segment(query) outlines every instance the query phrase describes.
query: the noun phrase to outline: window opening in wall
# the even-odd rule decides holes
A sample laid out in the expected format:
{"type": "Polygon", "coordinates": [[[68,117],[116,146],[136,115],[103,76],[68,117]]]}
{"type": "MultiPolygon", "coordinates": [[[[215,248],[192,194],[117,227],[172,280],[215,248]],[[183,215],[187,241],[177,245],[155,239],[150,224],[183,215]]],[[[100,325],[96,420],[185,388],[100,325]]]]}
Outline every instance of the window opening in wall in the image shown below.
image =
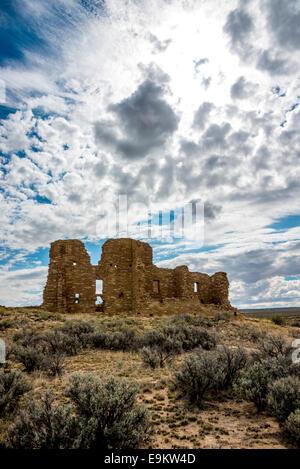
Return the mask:
{"type": "Polygon", "coordinates": [[[80,294],[79,296],[79,293],[75,293],[75,298],[79,298],[80,294]]]}
{"type": "Polygon", "coordinates": [[[199,285],[196,281],[194,284],[194,293],[197,293],[198,291],[198,285],[199,285]]]}
{"type": "Polygon", "coordinates": [[[75,299],[75,304],[79,304],[79,299],[75,299]]]}
{"type": "Polygon", "coordinates": [[[114,268],[117,269],[118,267],[118,265],[114,265],[114,268]]]}
{"type": "Polygon", "coordinates": [[[76,266],[77,264],[77,262],[75,261],[73,261],[73,266],[76,266]]]}
{"type": "Polygon", "coordinates": [[[103,281],[101,280],[96,280],[96,294],[98,294],[98,295],[103,293],[103,281]]]}
{"type": "Polygon", "coordinates": [[[102,298],[100,297],[102,296],[97,296],[96,303],[96,305],[102,304],[103,302],[102,298]]]}
{"type": "Polygon", "coordinates": [[[159,281],[158,280],[154,280],[153,283],[153,292],[155,293],[159,293],[160,289],[159,281]]]}

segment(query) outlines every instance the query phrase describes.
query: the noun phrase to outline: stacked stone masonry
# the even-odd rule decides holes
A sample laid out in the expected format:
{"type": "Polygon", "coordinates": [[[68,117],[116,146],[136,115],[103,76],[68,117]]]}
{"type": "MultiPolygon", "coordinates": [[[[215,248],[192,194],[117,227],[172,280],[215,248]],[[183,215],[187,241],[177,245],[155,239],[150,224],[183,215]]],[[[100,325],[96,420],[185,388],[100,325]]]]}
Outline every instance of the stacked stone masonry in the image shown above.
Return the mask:
{"type": "Polygon", "coordinates": [[[158,268],[152,261],[152,249],[149,244],[128,238],[121,239],[110,239],[103,244],[101,258],[97,265],[91,265],[90,258],[83,243],[78,240],[59,240],[52,243],[50,250],[50,261],[47,282],[44,289],[43,302],[43,307],[49,311],[64,313],[90,313],[97,310],[106,313],[189,313],[201,311],[204,305],[212,304],[231,309],[228,297],[229,284],[226,273],[218,272],[211,276],[203,273],[190,272],[187,266],[179,266],[174,269],[158,268]],[[100,289],[96,289],[96,281],[100,284],[100,289]]]}

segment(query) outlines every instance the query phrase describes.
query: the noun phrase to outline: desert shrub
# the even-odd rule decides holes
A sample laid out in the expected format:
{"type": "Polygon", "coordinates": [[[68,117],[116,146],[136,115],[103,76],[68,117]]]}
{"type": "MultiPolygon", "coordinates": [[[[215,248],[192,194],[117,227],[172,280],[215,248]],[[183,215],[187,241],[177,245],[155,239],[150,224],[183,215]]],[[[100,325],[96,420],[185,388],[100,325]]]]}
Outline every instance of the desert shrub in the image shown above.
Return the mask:
{"type": "Polygon", "coordinates": [[[33,372],[34,370],[38,370],[42,369],[45,356],[42,348],[38,346],[30,346],[14,345],[11,349],[11,353],[18,362],[22,363],[26,371],[29,373],[33,372]]]}
{"type": "Polygon", "coordinates": [[[0,369],[0,417],[6,412],[13,410],[21,396],[23,395],[32,388],[24,375],[21,371],[10,371],[6,372],[0,369]]]}
{"type": "Polygon", "coordinates": [[[203,399],[206,393],[213,390],[218,390],[223,380],[223,374],[218,357],[217,353],[213,351],[202,351],[198,353],[192,354],[185,358],[182,364],[181,370],[174,375],[176,385],[188,399],[192,403],[196,403],[200,408],[202,405],[203,399]]]}
{"type": "Polygon", "coordinates": [[[131,351],[135,351],[139,348],[140,342],[139,336],[134,329],[130,328],[126,328],[122,331],[113,333],[108,335],[107,342],[109,349],[114,350],[131,351]]]}
{"type": "Polygon", "coordinates": [[[89,340],[93,347],[97,348],[104,349],[108,348],[108,333],[101,331],[97,331],[89,335],[89,340]]]}
{"type": "Polygon", "coordinates": [[[206,350],[214,349],[216,345],[216,335],[207,331],[207,330],[201,327],[187,326],[182,324],[175,326],[167,326],[163,328],[163,334],[167,337],[169,337],[181,343],[182,345],[182,349],[187,351],[193,349],[197,347],[201,347],[206,350]]]}
{"type": "Polygon", "coordinates": [[[62,333],[68,337],[73,337],[77,339],[81,346],[81,347],[85,347],[87,344],[89,340],[89,335],[94,332],[94,326],[88,322],[86,321],[67,321],[63,326],[57,329],[57,330],[62,332],[62,333]]]}
{"type": "Polygon", "coordinates": [[[165,336],[159,329],[152,329],[147,332],[143,338],[143,346],[150,347],[159,346],[163,345],[164,342],[166,337],[165,336]]]}
{"type": "Polygon", "coordinates": [[[53,330],[45,332],[42,338],[44,347],[47,351],[47,353],[54,354],[64,354],[68,356],[74,356],[79,353],[83,346],[83,341],[79,339],[76,334],[69,334],[58,329],[53,330]]]}
{"type": "Polygon", "coordinates": [[[300,409],[297,409],[296,411],[290,414],[285,423],[284,428],[286,433],[291,440],[298,445],[299,449],[300,447],[300,409]]]}
{"type": "Polygon", "coordinates": [[[285,320],[281,315],[277,314],[272,316],[271,320],[274,324],[279,325],[281,326],[285,324],[285,320]]]}
{"type": "Polygon", "coordinates": [[[212,327],[212,323],[211,319],[200,315],[184,314],[179,314],[177,317],[177,315],[170,320],[170,324],[182,324],[195,326],[206,327],[212,327]]]}
{"type": "Polygon", "coordinates": [[[281,422],[282,422],[293,412],[300,407],[300,378],[293,376],[287,376],[276,381],[270,384],[267,398],[268,402],[268,406],[272,414],[281,422]]]}
{"type": "Polygon", "coordinates": [[[0,321],[0,331],[3,331],[9,328],[14,327],[14,322],[10,319],[7,318],[0,321]]]}
{"type": "Polygon", "coordinates": [[[262,359],[270,357],[275,358],[281,356],[288,356],[291,351],[291,347],[287,344],[285,338],[280,335],[271,334],[267,334],[265,338],[260,338],[258,341],[258,353],[254,353],[254,358],[258,359],[262,359]]]}
{"type": "Polygon", "coordinates": [[[253,328],[252,327],[249,331],[250,339],[252,342],[256,343],[260,340],[264,338],[266,334],[263,332],[253,328]]]}
{"type": "Polygon", "coordinates": [[[57,352],[52,354],[44,356],[42,364],[42,369],[50,376],[61,376],[63,373],[65,365],[65,355],[61,352],[57,352]]]}
{"type": "Polygon", "coordinates": [[[121,331],[116,331],[111,333],[107,332],[99,331],[92,333],[89,337],[89,341],[94,347],[99,348],[112,350],[133,351],[137,351],[140,346],[141,341],[139,336],[134,329],[130,328],[125,328],[121,331]]]}
{"type": "Polygon", "coordinates": [[[156,367],[160,366],[160,359],[158,353],[153,349],[149,347],[143,347],[142,351],[141,352],[142,359],[145,365],[146,365],[153,369],[158,368],[156,367]]]}
{"type": "Polygon", "coordinates": [[[171,362],[175,355],[182,353],[182,342],[176,336],[166,335],[165,330],[163,333],[157,329],[153,329],[146,334],[143,341],[144,345],[142,356],[144,363],[150,366],[154,367],[159,365],[162,369],[166,364],[171,362]],[[153,351],[151,354],[144,349],[153,351]]]}
{"type": "Polygon", "coordinates": [[[70,378],[65,394],[70,400],[70,404],[55,404],[51,393],[48,389],[44,396],[39,402],[29,398],[26,408],[20,412],[14,425],[11,429],[8,437],[10,446],[17,449],[66,449],[70,448],[91,449],[118,449],[135,448],[142,442],[149,425],[149,415],[147,409],[136,404],[137,389],[124,381],[117,382],[113,377],[102,383],[93,375],[73,374],[70,378]]]}
{"type": "Polygon", "coordinates": [[[294,320],[291,324],[292,327],[295,327],[300,328],[300,321],[296,320],[295,322],[294,320]]]}
{"type": "Polygon", "coordinates": [[[222,371],[221,378],[222,376],[221,387],[226,389],[233,384],[237,377],[240,371],[246,366],[247,360],[247,354],[244,348],[240,347],[236,349],[232,349],[224,345],[222,345],[218,350],[220,366],[222,371]]]}
{"type": "Polygon", "coordinates": [[[35,330],[31,329],[22,329],[22,330],[15,333],[14,338],[13,337],[15,343],[24,347],[33,347],[41,344],[42,340],[42,339],[41,335],[36,332],[35,330]]]}
{"type": "Polygon", "coordinates": [[[76,412],[79,426],[79,435],[76,444],[79,448],[94,449],[106,449],[110,448],[119,449],[134,448],[138,446],[143,439],[149,424],[149,417],[147,409],[136,404],[137,388],[123,381],[118,382],[113,377],[102,383],[94,375],[85,375],[75,374],[71,376],[66,395],[70,397],[76,408],[76,412]]]}
{"type": "Polygon", "coordinates": [[[241,371],[240,377],[235,387],[236,391],[245,399],[255,404],[258,410],[261,410],[267,406],[267,397],[269,386],[272,382],[279,378],[287,376],[288,371],[285,365],[285,361],[271,358],[270,358],[255,362],[245,370],[241,371]]]}
{"type": "Polygon", "coordinates": [[[218,322],[223,321],[228,322],[230,319],[230,313],[227,311],[218,311],[214,313],[214,318],[215,322],[218,322]]]}
{"type": "Polygon", "coordinates": [[[44,397],[38,403],[31,398],[27,400],[27,405],[25,409],[20,412],[15,422],[14,426],[10,429],[8,438],[10,446],[15,449],[62,449],[73,448],[78,434],[78,429],[76,420],[73,414],[73,407],[70,405],[54,405],[54,398],[49,390],[46,390],[44,397]]]}

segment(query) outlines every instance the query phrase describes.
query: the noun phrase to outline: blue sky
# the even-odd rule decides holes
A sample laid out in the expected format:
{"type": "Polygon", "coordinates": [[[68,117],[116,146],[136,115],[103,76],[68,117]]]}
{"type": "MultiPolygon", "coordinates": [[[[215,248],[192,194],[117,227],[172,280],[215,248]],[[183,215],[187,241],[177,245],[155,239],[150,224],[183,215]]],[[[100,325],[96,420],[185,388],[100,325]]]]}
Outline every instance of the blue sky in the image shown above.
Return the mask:
{"type": "Polygon", "coordinates": [[[299,132],[300,120],[300,6],[298,0],[202,0],[147,1],[121,0],[2,0],[0,9],[0,304],[11,305],[39,304],[47,273],[49,246],[53,240],[74,238],[83,240],[94,264],[100,259],[102,243],[114,233],[111,225],[120,195],[127,196],[131,235],[149,241],[154,250],[154,260],[159,266],[170,267],[187,264],[191,270],[205,272],[227,271],[230,281],[230,296],[233,304],[240,307],[279,307],[300,305],[300,168],[299,164],[300,148],[299,132]],[[184,238],[169,238],[167,221],[170,214],[179,222],[182,208],[198,201],[204,209],[204,233],[191,238],[189,226],[184,238]],[[147,212],[155,214],[151,225],[156,236],[150,239],[138,229],[148,227],[144,217],[147,212]]]}

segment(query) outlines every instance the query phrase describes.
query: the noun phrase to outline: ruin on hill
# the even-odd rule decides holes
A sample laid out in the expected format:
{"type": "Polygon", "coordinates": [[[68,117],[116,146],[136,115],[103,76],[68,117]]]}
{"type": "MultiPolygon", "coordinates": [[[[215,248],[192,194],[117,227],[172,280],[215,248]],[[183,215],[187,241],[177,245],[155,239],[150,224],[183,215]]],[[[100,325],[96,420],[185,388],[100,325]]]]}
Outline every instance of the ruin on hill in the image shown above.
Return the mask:
{"type": "Polygon", "coordinates": [[[204,305],[216,305],[232,309],[228,298],[229,284],[226,273],[218,272],[211,276],[203,273],[190,272],[187,266],[179,266],[174,269],[160,268],[153,264],[151,246],[147,243],[127,238],[121,239],[110,239],[103,244],[101,258],[97,265],[92,265],[88,254],[83,243],[78,240],[59,240],[52,243],[50,250],[50,261],[47,280],[43,296],[43,307],[51,312],[70,313],[90,313],[96,310],[108,313],[170,313],[188,313],[201,311],[204,305]]]}

